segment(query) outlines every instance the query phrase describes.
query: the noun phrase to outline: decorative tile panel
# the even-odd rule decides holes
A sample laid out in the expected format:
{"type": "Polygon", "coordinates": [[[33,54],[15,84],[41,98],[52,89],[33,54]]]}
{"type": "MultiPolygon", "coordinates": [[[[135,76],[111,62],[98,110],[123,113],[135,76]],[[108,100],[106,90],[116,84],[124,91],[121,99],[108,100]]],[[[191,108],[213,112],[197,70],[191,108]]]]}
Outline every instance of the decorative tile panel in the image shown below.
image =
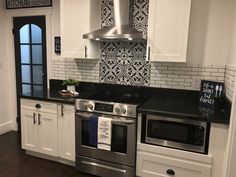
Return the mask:
{"type": "MultiPolygon", "coordinates": [[[[151,67],[149,62],[146,61],[146,42],[134,42],[116,41],[114,42],[103,42],[101,48],[100,78],[100,82],[108,83],[129,85],[146,86],[150,85],[150,71],[151,67]]],[[[147,30],[148,8],[148,0],[131,0],[130,9],[130,18],[132,25],[138,29],[146,34],[147,30]]],[[[112,0],[103,0],[101,8],[102,8],[102,27],[111,26],[113,23],[114,19],[112,11],[113,7],[112,0]]]]}

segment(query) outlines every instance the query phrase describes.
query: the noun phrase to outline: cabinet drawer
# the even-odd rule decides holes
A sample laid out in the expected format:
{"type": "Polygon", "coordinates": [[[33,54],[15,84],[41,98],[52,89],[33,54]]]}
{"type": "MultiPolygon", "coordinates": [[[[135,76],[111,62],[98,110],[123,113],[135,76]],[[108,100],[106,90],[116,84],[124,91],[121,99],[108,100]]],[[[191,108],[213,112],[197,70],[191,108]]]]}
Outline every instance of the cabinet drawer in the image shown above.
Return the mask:
{"type": "Polygon", "coordinates": [[[21,109],[22,109],[30,110],[37,111],[35,110],[43,112],[54,113],[56,114],[57,112],[57,104],[55,103],[47,102],[43,101],[31,100],[25,99],[21,99],[21,109]]]}
{"type": "Polygon", "coordinates": [[[137,159],[137,174],[138,176],[147,177],[166,177],[170,176],[179,177],[210,177],[211,166],[207,164],[203,164],[194,162],[195,161],[189,161],[182,159],[178,159],[170,157],[154,154],[143,152],[138,152],[137,159]]]}

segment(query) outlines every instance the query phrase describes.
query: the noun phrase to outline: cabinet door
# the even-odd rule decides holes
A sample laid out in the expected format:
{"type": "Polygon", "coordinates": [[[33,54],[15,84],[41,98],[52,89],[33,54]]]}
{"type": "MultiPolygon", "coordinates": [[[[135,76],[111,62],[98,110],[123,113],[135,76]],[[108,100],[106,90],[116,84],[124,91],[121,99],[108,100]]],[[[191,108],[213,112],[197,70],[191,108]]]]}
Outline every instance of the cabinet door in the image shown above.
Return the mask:
{"type": "Polygon", "coordinates": [[[75,117],[74,106],[64,105],[58,105],[58,148],[59,153],[58,151],[60,157],[68,160],[75,161],[75,117]]]}
{"type": "Polygon", "coordinates": [[[149,11],[148,34],[148,44],[149,50],[147,50],[151,61],[156,61],[177,62],[185,62],[186,60],[188,33],[189,26],[190,10],[191,0],[150,0],[149,11]]]}
{"type": "Polygon", "coordinates": [[[211,166],[207,164],[195,163],[197,162],[187,160],[179,159],[174,158],[165,156],[142,152],[138,152],[137,159],[137,176],[148,177],[165,177],[169,176],[182,177],[210,177],[211,171],[211,166]]]}
{"type": "Polygon", "coordinates": [[[84,39],[83,38],[83,34],[88,33],[89,31],[89,0],[61,0],[61,53],[62,57],[71,58],[86,58],[86,48],[88,44],[88,40],[84,39]]]}
{"type": "Polygon", "coordinates": [[[35,121],[37,120],[36,115],[37,114],[33,111],[21,109],[21,126],[22,144],[22,148],[27,150],[34,151],[38,151],[38,129],[37,122],[33,122],[35,117],[35,121]]]}
{"type": "Polygon", "coordinates": [[[38,114],[38,118],[39,136],[39,152],[45,154],[53,156],[57,156],[57,143],[58,139],[57,132],[57,115],[55,114],[40,112],[38,114]]]}

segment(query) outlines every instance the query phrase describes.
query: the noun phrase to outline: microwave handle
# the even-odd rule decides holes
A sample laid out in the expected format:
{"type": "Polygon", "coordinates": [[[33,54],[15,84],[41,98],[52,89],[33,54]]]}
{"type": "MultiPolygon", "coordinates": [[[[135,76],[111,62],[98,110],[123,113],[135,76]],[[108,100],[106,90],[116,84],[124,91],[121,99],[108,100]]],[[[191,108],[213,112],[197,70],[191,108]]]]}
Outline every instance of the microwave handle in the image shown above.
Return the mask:
{"type": "MultiPolygon", "coordinates": [[[[112,119],[111,117],[112,123],[116,123],[129,124],[134,124],[135,122],[135,120],[122,120],[112,119]]],[[[84,113],[78,113],[77,111],[76,116],[77,116],[84,119],[89,119],[92,114],[84,113]]],[[[105,117],[107,116],[101,115],[105,117]]]]}

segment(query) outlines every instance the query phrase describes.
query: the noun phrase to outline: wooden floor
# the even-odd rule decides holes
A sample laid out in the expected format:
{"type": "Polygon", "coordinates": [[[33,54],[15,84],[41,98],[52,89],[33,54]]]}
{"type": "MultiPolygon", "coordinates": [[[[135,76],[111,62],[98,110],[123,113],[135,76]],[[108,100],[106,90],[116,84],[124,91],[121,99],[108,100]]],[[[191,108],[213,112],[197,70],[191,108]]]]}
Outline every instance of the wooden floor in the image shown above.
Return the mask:
{"type": "Polygon", "coordinates": [[[77,172],[74,167],[72,167],[62,164],[55,162],[42,159],[33,157],[25,154],[23,150],[22,151],[19,144],[18,135],[16,132],[10,132],[3,135],[0,135],[0,177],[93,177],[91,176],[86,174],[82,174],[77,172]]]}

